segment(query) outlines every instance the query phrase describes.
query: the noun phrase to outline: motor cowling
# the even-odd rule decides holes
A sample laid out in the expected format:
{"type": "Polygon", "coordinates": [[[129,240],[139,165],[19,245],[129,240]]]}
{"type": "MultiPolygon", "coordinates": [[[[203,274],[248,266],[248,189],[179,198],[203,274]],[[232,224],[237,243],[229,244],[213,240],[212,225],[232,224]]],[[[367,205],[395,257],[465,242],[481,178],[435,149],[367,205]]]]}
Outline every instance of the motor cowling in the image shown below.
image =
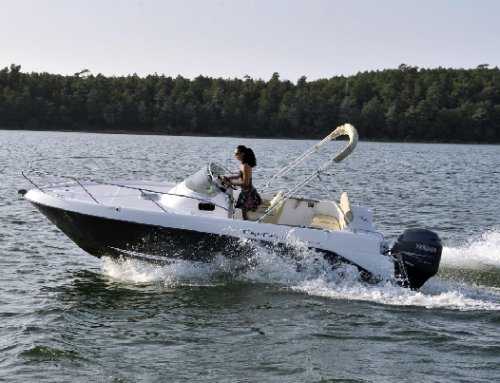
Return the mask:
{"type": "Polygon", "coordinates": [[[441,259],[442,249],[442,243],[440,238],[435,232],[425,229],[405,229],[395,242],[391,250],[391,255],[394,259],[396,280],[404,287],[408,287],[412,289],[419,289],[426,281],[437,273],[441,259]]]}

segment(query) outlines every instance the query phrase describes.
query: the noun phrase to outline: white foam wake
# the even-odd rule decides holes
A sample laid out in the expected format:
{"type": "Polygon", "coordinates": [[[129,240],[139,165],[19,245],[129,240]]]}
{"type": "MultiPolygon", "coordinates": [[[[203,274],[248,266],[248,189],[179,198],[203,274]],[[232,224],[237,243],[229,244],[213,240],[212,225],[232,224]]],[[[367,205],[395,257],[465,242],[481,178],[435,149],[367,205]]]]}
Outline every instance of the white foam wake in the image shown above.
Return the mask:
{"type": "Polygon", "coordinates": [[[118,281],[126,283],[161,283],[167,286],[175,287],[181,285],[213,285],[214,276],[229,272],[234,268],[233,263],[227,258],[220,256],[212,263],[192,262],[181,260],[175,260],[168,264],[159,265],[136,259],[128,259],[117,260],[113,258],[105,257],[101,258],[101,266],[104,274],[118,281]]]}
{"type": "Polygon", "coordinates": [[[471,238],[465,245],[456,247],[446,247],[443,249],[442,260],[442,265],[456,267],[481,269],[488,268],[496,268],[500,269],[500,230],[496,229],[484,233],[479,236],[471,238]]]}
{"type": "MultiPolygon", "coordinates": [[[[389,282],[372,285],[362,281],[355,266],[344,265],[335,269],[319,254],[299,242],[290,237],[289,244],[294,250],[289,256],[278,255],[273,248],[253,243],[252,256],[241,264],[220,254],[213,263],[203,263],[178,260],[166,265],[160,266],[137,260],[116,261],[109,258],[103,258],[102,263],[103,272],[114,279],[128,283],[159,283],[173,287],[185,285],[224,285],[229,279],[234,282],[278,285],[282,288],[310,295],[339,300],[371,302],[384,305],[402,306],[465,311],[475,310],[500,311],[500,289],[496,288],[441,280],[435,277],[426,283],[420,291],[414,291],[402,288],[389,282]]],[[[445,265],[473,267],[489,265],[500,268],[500,233],[496,231],[484,234],[480,239],[459,248],[446,248],[443,257],[445,265]]]]}
{"type": "Polygon", "coordinates": [[[414,291],[387,283],[369,286],[362,284],[349,285],[339,284],[332,285],[321,280],[308,281],[294,287],[294,290],[303,292],[310,295],[326,297],[333,299],[353,301],[363,301],[386,305],[412,307],[420,307],[428,309],[441,309],[465,311],[500,311],[500,292],[485,291],[479,292],[475,287],[454,285],[440,282],[429,282],[419,291],[414,291]]]}

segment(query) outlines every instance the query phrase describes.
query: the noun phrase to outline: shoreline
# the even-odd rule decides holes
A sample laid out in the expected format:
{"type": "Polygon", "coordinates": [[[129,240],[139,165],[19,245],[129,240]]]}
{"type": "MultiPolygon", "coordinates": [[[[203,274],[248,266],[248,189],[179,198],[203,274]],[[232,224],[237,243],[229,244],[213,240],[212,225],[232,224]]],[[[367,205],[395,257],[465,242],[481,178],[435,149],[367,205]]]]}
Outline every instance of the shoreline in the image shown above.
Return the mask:
{"type": "MultiPolygon", "coordinates": [[[[129,135],[160,136],[182,137],[205,138],[225,138],[246,139],[269,140],[307,140],[314,141],[325,137],[318,137],[314,138],[308,137],[282,137],[278,136],[274,137],[260,137],[248,135],[246,136],[211,135],[183,134],[170,134],[155,132],[116,130],[85,130],[63,129],[27,129],[5,128],[0,128],[0,131],[25,132],[73,133],[92,134],[106,134],[129,135]]],[[[405,141],[378,139],[360,139],[361,142],[387,143],[410,144],[434,144],[457,145],[500,145],[500,143],[472,142],[455,142],[433,141],[405,141]]]]}

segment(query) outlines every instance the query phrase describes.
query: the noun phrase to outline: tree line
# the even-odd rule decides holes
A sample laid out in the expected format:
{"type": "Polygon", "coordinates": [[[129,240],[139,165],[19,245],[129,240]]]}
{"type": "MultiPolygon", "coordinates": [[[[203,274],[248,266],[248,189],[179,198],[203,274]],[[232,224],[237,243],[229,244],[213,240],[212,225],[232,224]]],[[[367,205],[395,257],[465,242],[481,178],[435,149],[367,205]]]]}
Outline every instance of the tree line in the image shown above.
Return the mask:
{"type": "Polygon", "coordinates": [[[396,69],[362,72],[352,76],[340,76],[312,81],[303,76],[296,83],[280,79],[279,73],[274,73],[268,81],[246,77],[242,79],[227,79],[199,76],[192,80],[179,76],[174,78],[162,75],[107,77],[101,74],[93,75],[87,69],[70,76],[45,73],[24,73],[18,64],[0,70],[0,128],[7,129],[100,131],[190,135],[298,138],[321,138],[341,123],[349,122],[356,126],[362,139],[396,141],[500,143],[500,70],[496,67],[491,69],[485,64],[473,69],[423,69],[402,64],[396,69]]]}

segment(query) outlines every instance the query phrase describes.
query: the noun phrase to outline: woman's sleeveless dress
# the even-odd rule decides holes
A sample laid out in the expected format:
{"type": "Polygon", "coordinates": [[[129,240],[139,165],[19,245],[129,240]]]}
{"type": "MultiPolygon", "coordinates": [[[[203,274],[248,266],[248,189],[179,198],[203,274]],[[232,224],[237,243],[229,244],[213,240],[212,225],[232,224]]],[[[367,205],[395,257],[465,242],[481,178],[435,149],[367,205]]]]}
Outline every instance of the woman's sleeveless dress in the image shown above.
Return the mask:
{"type": "Polygon", "coordinates": [[[262,202],[261,198],[257,191],[252,184],[252,180],[250,180],[250,185],[246,188],[242,188],[235,206],[237,208],[248,210],[255,210],[262,202]]]}

